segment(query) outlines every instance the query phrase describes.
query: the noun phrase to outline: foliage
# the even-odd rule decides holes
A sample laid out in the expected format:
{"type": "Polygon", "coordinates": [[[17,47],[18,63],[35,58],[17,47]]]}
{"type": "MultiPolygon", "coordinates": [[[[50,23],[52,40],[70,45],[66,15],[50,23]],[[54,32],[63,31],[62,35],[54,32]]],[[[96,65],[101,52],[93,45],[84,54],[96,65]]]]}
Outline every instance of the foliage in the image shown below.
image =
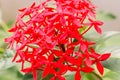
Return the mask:
{"type": "Polygon", "coordinates": [[[97,14],[97,19],[102,20],[112,20],[116,19],[116,16],[111,13],[103,11],[99,11],[97,14]]]}

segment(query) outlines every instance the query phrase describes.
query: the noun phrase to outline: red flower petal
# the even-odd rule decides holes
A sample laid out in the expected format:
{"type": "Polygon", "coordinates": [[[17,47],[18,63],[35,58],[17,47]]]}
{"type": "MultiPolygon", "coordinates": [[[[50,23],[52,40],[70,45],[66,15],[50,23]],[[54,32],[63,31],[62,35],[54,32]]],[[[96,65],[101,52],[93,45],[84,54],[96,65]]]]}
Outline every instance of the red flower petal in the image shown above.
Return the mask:
{"type": "Polygon", "coordinates": [[[34,80],[37,80],[37,73],[34,69],[33,71],[33,76],[34,80]]]}
{"type": "Polygon", "coordinates": [[[59,72],[58,70],[57,74],[61,75],[67,72],[67,67],[61,64],[58,68],[59,68],[59,72]]]}
{"type": "Polygon", "coordinates": [[[81,69],[82,71],[87,73],[92,72],[93,72],[94,69],[90,67],[86,67],[88,66],[85,67],[81,69]]]}
{"type": "Polygon", "coordinates": [[[71,71],[76,71],[77,69],[77,68],[69,66],[67,66],[67,69],[71,71]]]}
{"type": "Polygon", "coordinates": [[[62,51],[57,50],[53,50],[53,52],[55,55],[60,57],[60,55],[61,57],[63,53],[62,52],[62,51]]]}
{"type": "Polygon", "coordinates": [[[26,10],[26,8],[22,8],[24,9],[19,9],[20,12],[22,12],[26,10]]]}
{"type": "Polygon", "coordinates": [[[107,54],[102,54],[100,58],[101,61],[107,60],[110,56],[112,54],[109,53],[105,53],[107,54]]]}
{"type": "Polygon", "coordinates": [[[92,61],[88,58],[90,57],[86,58],[85,64],[88,66],[91,66],[92,65],[92,61]]]}
{"type": "Polygon", "coordinates": [[[87,48],[86,44],[82,42],[80,46],[81,50],[84,52],[85,52],[87,48]]]}
{"type": "Polygon", "coordinates": [[[101,28],[98,27],[100,26],[104,23],[100,21],[94,21],[96,20],[89,19],[90,22],[91,20],[91,25],[93,25],[96,31],[101,34],[102,32],[101,28]]]}
{"type": "Polygon", "coordinates": [[[32,68],[31,70],[31,67],[27,68],[20,70],[25,73],[27,73],[31,72],[32,68]]]}
{"type": "Polygon", "coordinates": [[[63,26],[66,26],[66,21],[64,17],[65,16],[60,15],[60,21],[63,26]]]}
{"type": "Polygon", "coordinates": [[[51,63],[54,59],[54,56],[55,55],[51,54],[48,59],[51,63]]]}
{"type": "Polygon", "coordinates": [[[81,63],[81,61],[79,61],[73,57],[66,57],[67,62],[69,62],[73,65],[79,66],[81,63]]]}
{"type": "Polygon", "coordinates": [[[49,73],[51,69],[51,66],[48,64],[44,70],[42,74],[42,76],[43,78],[47,76],[49,73]]]}
{"type": "Polygon", "coordinates": [[[29,7],[32,8],[34,7],[36,3],[34,1],[33,4],[29,7]]]}
{"type": "Polygon", "coordinates": [[[100,63],[100,61],[98,61],[97,63],[96,61],[96,66],[100,74],[103,75],[104,69],[103,65],[100,63]]]}
{"type": "Polygon", "coordinates": [[[101,27],[100,29],[97,25],[94,25],[95,30],[100,34],[102,33],[101,27]]]}
{"type": "Polygon", "coordinates": [[[58,80],[66,80],[64,77],[60,76],[58,76],[58,80]]]}
{"type": "Polygon", "coordinates": [[[57,80],[55,79],[57,78],[53,77],[49,80],[57,80]]]}
{"type": "Polygon", "coordinates": [[[77,71],[75,75],[75,80],[81,80],[81,78],[80,71],[77,71]]]}
{"type": "Polygon", "coordinates": [[[17,29],[16,25],[15,27],[14,25],[12,28],[7,31],[10,32],[15,32],[17,29]]]}
{"type": "Polygon", "coordinates": [[[74,20],[73,21],[73,22],[76,26],[81,27],[80,21],[76,19],[74,20]]]}

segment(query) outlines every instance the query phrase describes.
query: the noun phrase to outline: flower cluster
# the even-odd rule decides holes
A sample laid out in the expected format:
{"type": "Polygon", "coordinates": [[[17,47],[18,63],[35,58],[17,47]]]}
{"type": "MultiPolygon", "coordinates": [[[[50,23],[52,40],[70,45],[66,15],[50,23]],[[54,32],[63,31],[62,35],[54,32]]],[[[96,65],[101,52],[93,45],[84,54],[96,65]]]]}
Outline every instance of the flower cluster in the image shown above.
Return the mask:
{"type": "Polygon", "coordinates": [[[53,75],[51,76],[53,77],[49,80],[65,80],[64,74],[65,74],[70,71],[75,73],[75,80],[81,80],[81,77],[80,72],[84,72],[87,73],[95,71],[93,65],[95,64],[100,74],[103,74],[104,70],[104,68],[101,63],[101,61],[103,61],[109,58],[110,54],[108,53],[102,54],[96,53],[93,47],[95,43],[84,39],[84,34],[85,34],[93,27],[97,32],[101,34],[102,31],[101,31],[100,27],[103,23],[97,20],[96,21],[95,12],[95,6],[88,0],[47,0],[37,5],[34,3],[28,8],[26,8],[19,10],[22,13],[17,16],[17,19],[14,25],[9,31],[15,33],[10,37],[5,39],[5,41],[9,43],[9,48],[15,49],[16,50],[16,54],[14,57],[13,61],[15,61],[19,63],[22,63],[22,67],[21,71],[25,72],[23,73],[28,73],[32,72],[33,74],[34,80],[37,80],[37,71],[42,71],[42,78],[46,77],[49,74],[53,75]],[[25,66],[26,63],[29,63],[29,66],[25,66]]]}

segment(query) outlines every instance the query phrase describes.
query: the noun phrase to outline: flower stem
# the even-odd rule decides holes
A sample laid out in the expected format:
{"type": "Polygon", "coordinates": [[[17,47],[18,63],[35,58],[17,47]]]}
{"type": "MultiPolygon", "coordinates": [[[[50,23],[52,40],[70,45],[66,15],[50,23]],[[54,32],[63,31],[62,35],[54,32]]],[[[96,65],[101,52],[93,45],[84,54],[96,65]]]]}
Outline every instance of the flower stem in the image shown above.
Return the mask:
{"type": "Polygon", "coordinates": [[[84,31],[81,35],[83,35],[91,29],[92,25],[84,31]]]}

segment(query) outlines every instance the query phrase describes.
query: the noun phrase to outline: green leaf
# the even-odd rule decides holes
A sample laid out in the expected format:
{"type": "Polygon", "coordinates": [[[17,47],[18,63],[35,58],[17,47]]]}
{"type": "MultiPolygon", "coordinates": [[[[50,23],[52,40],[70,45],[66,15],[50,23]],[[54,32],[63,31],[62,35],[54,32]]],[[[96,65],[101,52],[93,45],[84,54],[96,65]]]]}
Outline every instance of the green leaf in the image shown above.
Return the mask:
{"type": "Polygon", "coordinates": [[[100,37],[100,41],[102,38],[102,40],[106,40],[117,35],[120,35],[120,32],[116,31],[106,31],[108,32],[104,32],[100,37]]]}
{"type": "Polygon", "coordinates": [[[83,28],[80,28],[79,31],[81,33],[83,33],[86,29],[88,26],[83,26],[83,28]]]}
{"type": "Polygon", "coordinates": [[[103,62],[104,67],[113,71],[116,72],[120,73],[120,66],[119,68],[120,64],[120,32],[112,31],[108,31],[110,32],[106,32],[99,38],[98,39],[96,42],[98,43],[95,45],[97,51],[100,53],[106,53],[110,52],[111,53],[111,57],[106,61],[103,62]]]}
{"type": "Polygon", "coordinates": [[[22,73],[21,75],[17,68],[16,67],[12,67],[10,68],[9,68],[5,70],[0,70],[0,80],[21,80],[23,76],[22,75],[22,73]],[[19,72],[19,75],[20,75],[22,76],[19,76],[18,75],[19,72]]]}
{"type": "Polygon", "coordinates": [[[106,73],[105,74],[103,77],[103,80],[120,80],[120,75],[119,77],[120,74],[109,70],[105,69],[106,73]],[[107,70],[108,71],[106,71],[106,70],[107,70]]]}
{"type": "Polygon", "coordinates": [[[114,39],[115,41],[115,37],[117,37],[117,39],[120,39],[120,32],[116,31],[107,31],[109,32],[105,32],[97,39],[97,43],[99,43],[107,41],[108,43],[108,39],[112,39],[112,43],[114,39]],[[119,36],[119,37],[118,38],[118,36],[119,36]]]}
{"type": "Polygon", "coordinates": [[[2,46],[1,45],[5,44],[4,43],[4,39],[7,35],[6,34],[3,30],[0,29],[0,49],[2,46]]]}
{"type": "Polygon", "coordinates": [[[12,61],[14,55],[14,51],[9,49],[7,49],[7,51],[6,49],[2,55],[1,54],[0,63],[0,70],[5,70],[11,67],[15,66],[15,62],[14,64],[12,61]]]}
{"type": "Polygon", "coordinates": [[[66,80],[74,80],[74,73],[70,73],[66,75],[65,76],[66,80]]]}
{"type": "Polygon", "coordinates": [[[3,54],[5,50],[4,48],[0,48],[0,54],[3,54]]]}
{"type": "MultiPolygon", "coordinates": [[[[97,34],[92,28],[87,34],[86,33],[84,37],[88,39],[89,40],[94,41],[98,43],[100,43],[104,42],[109,39],[113,37],[119,36],[120,34],[120,32],[116,31],[111,31],[103,32],[103,34],[101,35],[97,34]]],[[[119,39],[120,39],[120,38],[119,37],[119,39]]]]}
{"type": "Polygon", "coordinates": [[[1,70],[5,69],[4,70],[11,67],[15,65],[15,63],[14,65],[11,61],[11,58],[6,58],[8,59],[0,59],[0,70],[3,69],[1,70]]]}
{"type": "MultiPolygon", "coordinates": [[[[42,73],[42,71],[37,71],[37,80],[51,80],[49,79],[53,76],[51,75],[46,76],[48,77],[43,78],[41,77],[42,73]]],[[[27,73],[29,74],[25,74],[22,80],[33,80],[33,74],[31,73],[27,73]]]]}
{"type": "Polygon", "coordinates": [[[106,48],[104,47],[116,46],[120,46],[120,41],[119,43],[120,39],[120,32],[114,31],[107,31],[109,32],[105,32],[99,37],[95,39],[97,40],[92,40],[90,41],[95,41],[96,43],[95,47],[96,51],[99,51],[97,52],[102,51],[100,50],[106,48]]]}
{"type": "Polygon", "coordinates": [[[23,80],[33,80],[33,76],[30,72],[30,74],[26,74],[23,76],[23,80]]]}
{"type": "Polygon", "coordinates": [[[97,13],[97,19],[102,20],[112,20],[116,19],[116,16],[113,14],[108,12],[100,11],[97,13]]]}
{"type": "Polygon", "coordinates": [[[83,80],[102,80],[102,79],[99,75],[94,72],[90,73],[86,73],[83,78],[83,80]]]}
{"type": "MultiPolygon", "coordinates": [[[[81,71],[82,80],[102,80],[102,79],[99,75],[94,72],[90,73],[82,73],[81,71]]],[[[70,73],[65,75],[66,80],[74,80],[74,75],[75,77],[74,73],[70,73]]]]}
{"type": "Polygon", "coordinates": [[[104,67],[106,67],[106,68],[116,72],[119,72],[120,74],[120,58],[111,58],[107,61],[103,62],[104,67]]]}
{"type": "Polygon", "coordinates": [[[7,24],[9,28],[12,27],[12,26],[15,21],[13,20],[12,20],[7,23],[7,24]]]}

